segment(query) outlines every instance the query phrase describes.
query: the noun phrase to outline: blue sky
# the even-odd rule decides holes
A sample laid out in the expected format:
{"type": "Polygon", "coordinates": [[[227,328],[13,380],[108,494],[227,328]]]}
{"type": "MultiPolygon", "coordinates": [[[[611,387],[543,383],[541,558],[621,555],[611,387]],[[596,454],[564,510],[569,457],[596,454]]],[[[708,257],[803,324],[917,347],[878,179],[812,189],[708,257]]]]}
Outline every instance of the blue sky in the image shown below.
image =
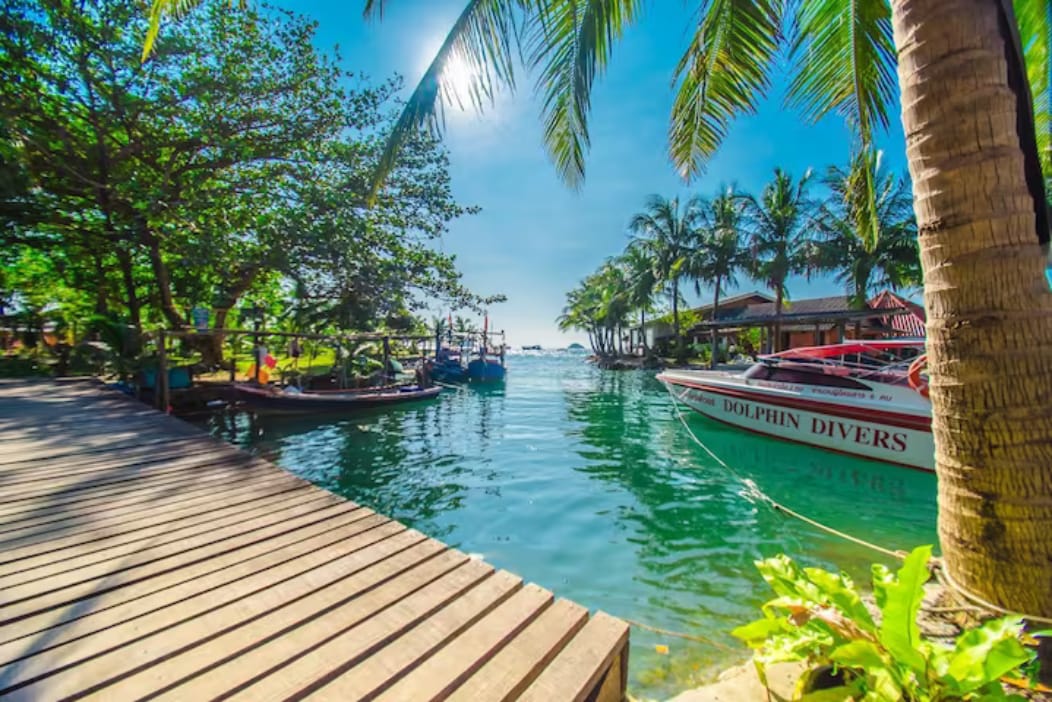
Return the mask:
{"type": "MultiPolygon", "coordinates": [[[[850,138],[843,121],[833,115],[817,125],[806,125],[799,115],[783,109],[781,97],[785,81],[779,76],[770,97],[755,115],[740,119],[702,177],[689,185],[680,179],[667,159],[666,126],[672,100],[671,75],[690,34],[692,2],[651,2],[644,17],[615,48],[611,69],[600,79],[594,95],[591,126],[592,144],[584,187],[575,193],[562,184],[543,150],[538,101],[533,97],[533,77],[520,75],[518,92],[501,94],[484,115],[449,109],[445,142],[450,152],[454,193],[459,202],[481,206],[482,213],[455,222],[441,244],[445,252],[455,253],[466,284],[480,294],[505,293],[509,301],[491,309],[492,327],[506,329],[511,345],[538,343],[548,346],[564,346],[582,335],[560,335],[553,321],[562,309],[565,293],[609,256],[619,253],[627,240],[624,226],[650,195],[714,194],[724,184],[758,193],[777,165],[798,176],[810,167],[820,173],[828,164],[847,162],[850,138]]],[[[280,3],[318,20],[317,44],[324,49],[339,44],[345,68],[380,80],[398,72],[405,77],[408,91],[419,79],[464,4],[463,0],[389,0],[382,22],[362,20],[360,2],[331,3],[315,0],[280,3]]],[[[887,167],[905,173],[904,141],[896,107],[891,132],[882,139],[887,167]]],[[[791,280],[790,296],[798,298],[842,293],[840,287],[830,279],[791,280]]],[[[739,292],[763,287],[742,279],[739,292]]]]}

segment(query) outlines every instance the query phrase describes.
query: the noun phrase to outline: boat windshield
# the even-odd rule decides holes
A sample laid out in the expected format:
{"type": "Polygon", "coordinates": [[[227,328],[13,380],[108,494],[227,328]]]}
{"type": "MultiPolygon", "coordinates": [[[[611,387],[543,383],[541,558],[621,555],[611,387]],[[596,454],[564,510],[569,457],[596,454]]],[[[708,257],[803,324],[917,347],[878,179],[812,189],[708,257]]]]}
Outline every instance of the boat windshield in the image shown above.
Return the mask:
{"type": "MultiPolygon", "coordinates": [[[[787,379],[793,373],[800,374],[805,368],[812,380],[787,380],[783,381],[811,384],[850,386],[816,379],[823,376],[855,381],[858,386],[865,387],[856,381],[863,380],[891,384],[908,384],[907,369],[915,358],[924,352],[923,342],[913,341],[886,341],[882,342],[854,342],[834,345],[798,348],[763,357],[758,365],[781,369],[782,373],[771,373],[759,370],[752,376],[753,368],[745,376],[762,378],[766,375],[784,375],[787,379]]],[[[767,377],[771,380],[781,380],[781,378],[767,377]]]]}

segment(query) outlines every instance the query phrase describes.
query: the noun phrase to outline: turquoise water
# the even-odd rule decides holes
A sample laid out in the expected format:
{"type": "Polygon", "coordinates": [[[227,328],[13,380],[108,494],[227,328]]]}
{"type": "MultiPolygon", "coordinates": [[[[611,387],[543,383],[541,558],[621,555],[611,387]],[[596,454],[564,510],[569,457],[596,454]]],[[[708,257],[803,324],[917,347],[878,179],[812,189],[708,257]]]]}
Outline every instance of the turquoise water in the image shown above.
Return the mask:
{"type": "MultiPolygon", "coordinates": [[[[288,418],[239,416],[212,423],[214,434],[247,447],[311,481],[385,514],[591,608],[711,640],[700,644],[633,628],[629,688],[638,697],[660,699],[710,680],[720,669],[749,656],[727,632],[757,615],[757,606],[770,596],[752,561],[784,551],[814,565],[844,569],[863,581],[875,556],[743,498],[743,486],[695,445],[677,418],[668,395],[650,372],[604,372],[587,365],[579,354],[510,355],[505,386],[451,390],[432,402],[353,418],[288,418]]],[[[904,549],[935,541],[935,479],[932,475],[744,434],[691,414],[689,424],[717,455],[779,502],[830,525],[888,547],[904,549]]]]}

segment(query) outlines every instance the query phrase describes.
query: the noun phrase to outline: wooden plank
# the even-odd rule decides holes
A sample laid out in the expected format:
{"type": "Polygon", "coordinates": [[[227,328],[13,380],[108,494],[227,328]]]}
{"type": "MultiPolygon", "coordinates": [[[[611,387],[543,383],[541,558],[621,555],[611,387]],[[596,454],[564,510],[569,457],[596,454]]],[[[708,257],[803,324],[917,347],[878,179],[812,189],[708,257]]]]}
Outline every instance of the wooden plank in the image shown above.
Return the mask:
{"type": "MultiPolygon", "coordinates": [[[[364,596],[326,614],[300,623],[290,635],[261,636],[264,631],[242,638],[257,639],[261,642],[239,650],[236,645],[227,648],[235,652],[213,657],[217,662],[167,687],[158,699],[179,700],[210,699],[240,690],[255,682],[270,680],[295,693],[295,686],[287,671],[287,665],[301,661],[327,667],[335,663],[326,654],[337,656],[340,661],[362,657],[404,629],[468,589],[493,572],[491,566],[458,558],[450,561],[455,567],[430,580],[441,568],[430,561],[411,570],[364,596]],[[336,649],[330,646],[337,639],[344,644],[336,649]]],[[[257,689],[252,695],[255,699],[278,699],[278,692],[272,689],[266,692],[257,689]]]]}
{"type": "Polygon", "coordinates": [[[602,612],[597,612],[527,689],[520,698],[520,702],[547,702],[556,699],[578,702],[588,699],[618,656],[627,645],[629,632],[627,624],[602,612]]]}
{"type": "Polygon", "coordinates": [[[110,521],[98,527],[74,532],[67,535],[33,534],[5,540],[0,559],[0,572],[21,568],[25,564],[11,565],[18,562],[36,558],[51,560],[56,557],[64,557],[72,552],[83,553],[95,551],[116,544],[148,541],[154,538],[225,518],[238,513],[256,510],[268,504],[305,497],[320,499],[327,497],[333,501],[340,499],[331,494],[308,485],[280,481],[236,496],[227,504],[221,507],[214,505],[209,508],[194,506],[170,513],[162,512],[122,522],[118,520],[110,521]]]}
{"type": "Polygon", "coordinates": [[[39,651],[149,615],[154,623],[161,621],[161,610],[178,605],[173,611],[179,618],[194,616],[210,607],[252,595],[257,589],[264,589],[406,530],[404,526],[383,516],[370,513],[363,517],[358,514],[369,510],[359,509],[336,515],[332,519],[310,525],[247,547],[234,557],[200,562],[160,576],[79,600],[67,607],[48,611],[0,628],[0,663],[8,663],[39,651]],[[204,600],[194,600],[200,595],[208,595],[204,600]]]}
{"type": "Polygon", "coordinates": [[[182,474],[195,476],[208,473],[216,464],[232,466],[248,465],[234,456],[214,456],[210,454],[201,454],[155,465],[148,465],[140,471],[135,464],[123,470],[77,475],[68,480],[61,478],[25,483],[4,490],[0,498],[0,502],[7,503],[42,497],[49,497],[109,488],[127,483],[137,485],[143,484],[148,481],[176,476],[182,474]]]}
{"type": "Polygon", "coordinates": [[[310,669],[300,676],[300,662],[282,671],[280,675],[265,679],[253,687],[247,689],[237,698],[245,700],[268,698],[267,694],[252,695],[258,688],[261,693],[271,689],[266,685],[287,679],[293,684],[299,678],[311,681],[295,696],[315,694],[318,699],[351,700],[372,699],[445,644],[457,636],[510,597],[522,587],[521,579],[505,571],[498,571],[494,575],[400,637],[351,668],[337,667],[330,671],[310,669]]]}
{"type": "MultiPolygon", "coordinates": [[[[93,512],[82,513],[78,510],[66,510],[10,522],[0,522],[0,549],[6,550],[32,543],[93,535],[98,536],[126,533],[155,524],[186,519],[197,513],[214,511],[217,506],[228,507],[279,492],[312,489],[308,483],[274,471],[255,473],[244,480],[240,475],[235,479],[227,478],[220,482],[207,482],[208,489],[204,494],[184,495],[182,489],[162,493],[149,500],[104,510],[100,504],[93,512]]],[[[0,554],[0,563],[5,558],[0,554]]]]}
{"type": "Polygon", "coordinates": [[[561,598],[547,609],[514,639],[483,666],[452,694],[449,699],[458,702],[473,702],[477,700],[506,701],[517,699],[544,667],[550,663],[564,646],[587,621],[589,613],[584,608],[561,598]]]}
{"type": "Polygon", "coordinates": [[[147,513],[209,502],[220,502],[246,490],[257,489],[261,486],[289,480],[290,475],[268,468],[262,468],[246,474],[239,474],[234,481],[224,472],[211,473],[178,490],[163,489],[130,493],[134,496],[119,500],[101,501],[93,505],[84,506],[78,505],[76,509],[47,509],[29,513],[25,516],[16,515],[0,520],[0,537],[7,538],[11,534],[33,530],[45,530],[70,529],[113,517],[130,518],[147,513]]]}
{"type": "MultiPolygon", "coordinates": [[[[360,624],[344,629],[304,655],[291,651],[292,641],[286,640],[287,659],[268,667],[258,666],[259,671],[249,680],[234,687],[229,685],[225,675],[219,675],[225,686],[222,698],[238,700],[277,699],[302,699],[324,688],[316,697],[342,700],[359,699],[360,693],[325,686],[335,680],[361,681],[358,664],[392,650],[403,651],[399,635],[408,629],[430,621],[436,610],[446,614],[456,607],[462,619],[474,621],[520,586],[521,581],[507,573],[493,573],[492,568],[476,561],[467,563],[360,624]]],[[[187,692],[186,699],[193,699],[194,688],[180,687],[174,692],[187,692]]]]}
{"type": "Polygon", "coordinates": [[[253,503],[251,509],[232,511],[222,518],[210,519],[186,528],[160,532],[148,540],[123,541],[85,551],[79,550],[48,561],[48,553],[31,565],[25,560],[11,566],[11,570],[0,568],[0,586],[4,592],[2,601],[8,603],[15,601],[19,591],[33,589],[50,591],[97,577],[104,577],[131,567],[179,554],[187,554],[198,548],[249,533],[255,529],[278,523],[281,519],[344,504],[320,491],[305,489],[293,494],[280,493],[269,499],[253,503]]]}
{"type": "Polygon", "coordinates": [[[110,490],[99,492],[71,493],[67,495],[45,496],[0,505],[0,519],[4,522],[73,510],[80,511],[101,505],[118,506],[139,500],[144,501],[163,494],[175,494],[194,487],[206,480],[221,476],[231,484],[254,481],[259,475],[266,473],[280,473],[293,480],[303,480],[284,472],[276,470],[273,466],[255,464],[244,462],[215,468],[204,475],[181,475],[154,480],[143,480],[125,483],[110,490]]]}
{"type": "Polygon", "coordinates": [[[553,597],[550,593],[532,584],[528,584],[471,627],[462,633],[381,694],[376,699],[391,702],[398,700],[417,700],[421,702],[444,699],[551,604],[553,597]]]}
{"type": "MultiPolygon", "coordinates": [[[[26,460],[6,463],[0,466],[0,485],[8,485],[9,481],[22,479],[29,476],[45,476],[97,472],[121,467],[130,463],[147,460],[159,462],[200,453],[212,453],[218,455],[247,455],[231,446],[203,440],[202,436],[177,438],[149,445],[136,445],[118,450],[107,448],[92,452],[79,452],[54,460],[26,460]]],[[[4,438],[0,433],[0,441],[4,438]]]]}
{"type": "Polygon", "coordinates": [[[32,614],[67,605],[78,600],[181,569],[187,565],[220,557],[225,557],[241,549],[293,529],[331,518],[345,508],[343,504],[337,503],[315,509],[312,504],[298,506],[272,520],[265,527],[250,526],[235,536],[219,540],[197,547],[191,553],[177,552],[159,559],[147,558],[142,562],[129,558],[127,566],[116,572],[109,573],[101,580],[92,579],[59,589],[35,593],[31,597],[5,605],[0,610],[0,625],[16,622],[32,614]]]}
{"type": "Polygon", "coordinates": [[[75,693],[99,693],[100,699],[141,698],[166,671],[185,674],[189,671],[173,661],[179,655],[280,610],[292,621],[296,620],[297,606],[306,599],[313,605],[330,606],[362,593],[442,551],[441,545],[427,540],[417,532],[406,531],[368,549],[256,595],[248,602],[237,602],[209,612],[206,618],[196,618],[101,651],[78,652],[75,646],[55,650],[46,663],[27,659],[0,671],[0,677],[10,686],[0,690],[0,694],[15,700],[57,699],[75,693]],[[122,685],[138,673],[151,672],[137,679],[137,685],[130,691],[122,685]],[[416,543],[405,548],[415,537],[416,543]]]}
{"type": "Polygon", "coordinates": [[[173,435],[158,431],[157,427],[141,433],[138,441],[122,444],[115,442],[94,447],[82,447],[73,442],[66,446],[63,452],[44,456],[24,455],[12,448],[23,430],[23,422],[8,431],[0,431],[4,443],[0,450],[0,471],[11,470],[17,472],[39,469],[52,470],[63,465],[86,467],[93,461],[103,461],[107,457],[120,456],[126,454],[130,457],[146,454],[150,451],[167,452],[194,445],[204,448],[218,445],[222,443],[210,436],[192,435],[173,435]]]}

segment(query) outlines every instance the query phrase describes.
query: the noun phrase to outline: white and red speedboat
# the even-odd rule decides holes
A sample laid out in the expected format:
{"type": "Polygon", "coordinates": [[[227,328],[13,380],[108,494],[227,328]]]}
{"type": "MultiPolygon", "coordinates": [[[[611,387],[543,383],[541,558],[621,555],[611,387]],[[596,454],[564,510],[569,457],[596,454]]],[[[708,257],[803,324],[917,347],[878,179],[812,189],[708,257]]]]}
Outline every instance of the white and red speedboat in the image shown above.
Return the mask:
{"type": "Polygon", "coordinates": [[[762,357],[745,372],[670,370],[657,375],[677,399],[708,418],[753,432],[836,451],[930,471],[934,469],[934,449],[931,428],[931,407],[922,370],[924,361],[924,341],[891,340],[887,341],[858,341],[832,345],[800,348],[762,357]]]}

